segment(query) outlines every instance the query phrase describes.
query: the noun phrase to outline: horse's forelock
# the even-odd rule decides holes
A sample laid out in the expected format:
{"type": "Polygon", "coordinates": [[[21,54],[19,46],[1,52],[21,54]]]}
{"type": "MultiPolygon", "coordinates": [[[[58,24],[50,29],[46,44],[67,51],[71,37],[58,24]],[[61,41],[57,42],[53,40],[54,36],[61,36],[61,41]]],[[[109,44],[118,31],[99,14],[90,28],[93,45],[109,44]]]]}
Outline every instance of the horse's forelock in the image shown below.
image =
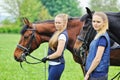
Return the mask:
{"type": "Polygon", "coordinates": [[[80,21],[85,21],[88,17],[90,15],[87,14],[83,15],[80,19],[80,21]]]}
{"type": "Polygon", "coordinates": [[[25,33],[28,28],[28,25],[26,25],[21,29],[20,34],[23,35],[25,33]]]}

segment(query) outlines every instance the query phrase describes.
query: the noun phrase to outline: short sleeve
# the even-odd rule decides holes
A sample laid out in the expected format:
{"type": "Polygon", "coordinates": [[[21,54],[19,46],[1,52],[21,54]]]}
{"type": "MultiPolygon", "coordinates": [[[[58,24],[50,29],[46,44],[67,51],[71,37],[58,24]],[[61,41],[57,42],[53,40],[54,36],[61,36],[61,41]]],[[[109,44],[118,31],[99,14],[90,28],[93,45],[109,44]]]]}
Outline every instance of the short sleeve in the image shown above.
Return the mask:
{"type": "Polygon", "coordinates": [[[101,37],[100,38],[98,45],[98,46],[102,46],[106,47],[107,45],[107,41],[105,37],[103,36],[101,37]]]}
{"type": "Polygon", "coordinates": [[[59,35],[58,40],[62,39],[62,40],[66,41],[66,36],[64,34],[60,34],[60,37],[59,35]]]}

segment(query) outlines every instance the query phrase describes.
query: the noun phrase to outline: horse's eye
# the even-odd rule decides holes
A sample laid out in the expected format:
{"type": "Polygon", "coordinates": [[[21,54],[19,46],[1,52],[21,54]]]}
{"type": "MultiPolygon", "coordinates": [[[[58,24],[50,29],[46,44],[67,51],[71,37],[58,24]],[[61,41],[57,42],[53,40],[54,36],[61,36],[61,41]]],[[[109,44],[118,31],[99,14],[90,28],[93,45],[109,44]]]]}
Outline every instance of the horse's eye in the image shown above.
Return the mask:
{"type": "Polygon", "coordinates": [[[83,27],[83,30],[85,30],[85,27],[83,27]]]}
{"type": "Polygon", "coordinates": [[[29,36],[24,36],[24,39],[28,39],[29,36]]]}
{"type": "Polygon", "coordinates": [[[86,25],[84,25],[83,28],[83,30],[87,30],[88,26],[86,25]]]}

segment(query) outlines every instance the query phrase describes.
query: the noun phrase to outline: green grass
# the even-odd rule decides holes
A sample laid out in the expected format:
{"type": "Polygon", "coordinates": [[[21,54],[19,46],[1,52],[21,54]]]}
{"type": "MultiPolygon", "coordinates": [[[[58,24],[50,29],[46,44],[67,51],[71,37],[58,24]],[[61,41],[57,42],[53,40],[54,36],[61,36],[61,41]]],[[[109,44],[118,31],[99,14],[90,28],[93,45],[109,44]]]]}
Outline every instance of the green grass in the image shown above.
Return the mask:
{"type": "MultiPolygon", "coordinates": [[[[0,80],[45,80],[45,64],[41,63],[42,64],[30,65],[32,64],[27,64],[24,62],[22,63],[25,70],[22,70],[19,63],[14,60],[13,54],[17,44],[18,44],[19,38],[20,40],[20,35],[16,34],[0,34],[0,80]]],[[[64,56],[65,56],[66,64],[65,69],[62,75],[61,80],[83,80],[83,76],[81,68],[79,64],[75,63],[71,54],[68,50],[66,50],[64,56]]],[[[41,45],[40,48],[39,48],[32,53],[32,55],[36,56],[37,58],[41,58],[45,56],[47,52],[47,49],[48,45],[49,44],[45,43],[41,45]]],[[[110,67],[109,72],[109,80],[113,77],[114,77],[115,74],[120,71],[120,67],[112,67],[114,66],[110,67]]],[[[46,64],[46,78],[47,76],[47,70],[48,64],[46,64]]],[[[29,61],[33,62],[35,60],[28,58],[29,61]]]]}

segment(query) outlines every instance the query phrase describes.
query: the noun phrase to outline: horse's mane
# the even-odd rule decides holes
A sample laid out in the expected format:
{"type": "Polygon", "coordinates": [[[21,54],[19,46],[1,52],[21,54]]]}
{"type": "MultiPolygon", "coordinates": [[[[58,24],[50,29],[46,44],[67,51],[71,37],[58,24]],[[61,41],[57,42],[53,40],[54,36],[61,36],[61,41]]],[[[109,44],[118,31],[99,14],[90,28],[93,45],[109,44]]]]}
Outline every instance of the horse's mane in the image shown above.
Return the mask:
{"type": "Polygon", "coordinates": [[[80,17],[69,17],[68,20],[69,22],[69,20],[80,19],[80,17]]]}
{"type": "Polygon", "coordinates": [[[109,16],[111,16],[120,17],[120,12],[104,12],[109,16]]]}
{"type": "Polygon", "coordinates": [[[55,21],[53,20],[48,20],[44,21],[41,21],[33,22],[37,24],[42,23],[53,23],[55,21]]]}
{"type": "Polygon", "coordinates": [[[88,17],[90,15],[87,14],[83,15],[80,19],[80,21],[85,21],[88,17]]]}
{"type": "MultiPolygon", "coordinates": [[[[55,21],[53,20],[47,20],[45,21],[38,21],[33,23],[53,23],[55,21]]],[[[80,19],[79,17],[69,17],[68,20],[69,22],[69,20],[80,19]]]]}

